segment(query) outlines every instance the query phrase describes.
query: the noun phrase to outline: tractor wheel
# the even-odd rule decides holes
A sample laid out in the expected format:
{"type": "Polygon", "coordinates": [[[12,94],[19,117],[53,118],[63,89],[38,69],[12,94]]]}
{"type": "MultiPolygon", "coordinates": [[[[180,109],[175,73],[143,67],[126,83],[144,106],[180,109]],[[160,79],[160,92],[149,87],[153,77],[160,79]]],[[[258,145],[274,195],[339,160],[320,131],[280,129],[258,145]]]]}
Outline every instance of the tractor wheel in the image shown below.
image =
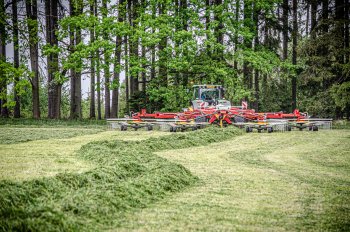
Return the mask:
{"type": "Polygon", "coordinates": [[[270,127],[267,129],[268,133],[272,133],[273,132],[273,128],[271,127],[270,127]]]}
{"type": "Polygon", "coordinates": [[[234,122],[237,123],[242,123],[246,122],[245,118],[241,116],[236,116],[238,115],[234,116],[234,122]]]}
{"type": "Polygon", "coordinates": [[[123,131],[127,131],[127,126],[125,125],[121,125],[120,130],[123,131]]]}
{"type": "Polygon", "coordinates": [[[147,131],[152,131],[153,130],[153,126],[151,125],[147,125],[146,129],[147,127],[147,131]]]}
{"type": "Polygon", "coordinates": [[[314,131],[318,131],[318,125],[317,127],[316,125],[312,127],[313,132],[314,131]]]}

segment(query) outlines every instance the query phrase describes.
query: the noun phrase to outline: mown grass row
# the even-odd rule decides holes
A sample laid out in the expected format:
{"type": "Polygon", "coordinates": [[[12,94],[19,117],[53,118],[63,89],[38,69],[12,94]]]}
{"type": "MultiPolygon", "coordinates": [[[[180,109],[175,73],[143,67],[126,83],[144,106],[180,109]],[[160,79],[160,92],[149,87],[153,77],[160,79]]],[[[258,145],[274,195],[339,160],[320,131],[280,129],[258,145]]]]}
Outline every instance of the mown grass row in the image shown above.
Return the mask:
{"type": "Polygon", "coordinates": [[[14,118],[0,118],[0,126],[15,127],[78,127],[99,128],[103,128],[103,130],[106,126],[106,120],[102,120],[86,119],[77,120],[65,119],[55,120],[44,118],[38,119],[22,118],[18,119],[14,118]]]}
{"type": "Polygon", "coordinates": [[[221,129],[217,128],[208,128],[204,130],[192,132],[175,134],[158,138],[152,138],[142,141],[133,141],[93,142],[83,146],[78,155],[82,158],[93,162],[97,165],[95,169],[82,174],[60,174],[54,177],[18,183],[7,181],[0,182],[0,230],[43,231],[99,230],[117,226],[123,219],[124,213],[133,209],[146,207],[153,202],[162,198],[169,194],[180,190],[196,182],[197,178],[182,166],[170,162],[154,154],[153,152],[168,149],[172,149],[203,145],[224,140],[240,134],[239,130],[232,128],[221,129]]]}
{"type": "Polygon", "coordinates": [[[26,127],[22,128],[6,127],[0,127],[0,144],[12,144],[31,141],[37,140],[56,139],[70,138],[83,135],[95,134],[100,132],[105,131],[105,129],[99,128],[79,128],[81,127],[75,128],[70,127],[60,128],[30,128],[26,127]]]}

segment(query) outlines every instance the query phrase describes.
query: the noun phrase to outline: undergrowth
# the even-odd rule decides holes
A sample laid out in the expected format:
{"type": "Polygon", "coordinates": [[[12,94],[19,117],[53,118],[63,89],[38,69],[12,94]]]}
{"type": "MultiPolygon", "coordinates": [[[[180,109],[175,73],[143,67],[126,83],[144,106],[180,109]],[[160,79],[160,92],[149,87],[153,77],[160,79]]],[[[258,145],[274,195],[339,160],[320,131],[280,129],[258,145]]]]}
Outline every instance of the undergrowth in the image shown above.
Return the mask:
{"type": "Polygon", "coordinates": [[[221,129],[217,128],[208,128],[200,131],[174,134],[157,138],[152,138],[142,141],[112,141],[92,142],[83,146],[78,155],[84,159],[94,162],[97,168],[81,174],[73,174],[63,173],[54,177],[22,182],[0,181],[0,229],[6,231],[12,230],[29,231],[44,231],[99,230],[117,226],[123,219],[125,212],[138,208],[143,208],[155,201],[164,198],[167,194],[178,191],[195,183],[198,179],[182,166],[172,163],[165,159],[161,158],[153,153],[157,151],[203,145],[228,139],[241,133],[238,129],[232,128],[221,129]]]}

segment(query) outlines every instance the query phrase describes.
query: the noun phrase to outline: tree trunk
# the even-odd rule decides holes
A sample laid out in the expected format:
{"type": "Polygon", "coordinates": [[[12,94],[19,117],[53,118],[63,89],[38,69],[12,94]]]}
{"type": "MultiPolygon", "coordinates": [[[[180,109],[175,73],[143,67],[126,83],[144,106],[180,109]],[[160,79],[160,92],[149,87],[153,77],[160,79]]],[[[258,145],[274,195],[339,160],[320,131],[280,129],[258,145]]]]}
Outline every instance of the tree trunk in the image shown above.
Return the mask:
{"type": "Polygon", "coordinates": [[[329,9],[329,4],[328,0],[323,0],[322,3],[322,14],[323,26],[322,26],[324,34],[325,33],[327,33],[329,28],[328,19],[329,11],[328,7],[329,9]]]}
{"type": "MultiPolygon", "coordinates": [[[[156,46],[154,45],[152,45],[151,50],[151,66],[150,79],[153,81],[156,75],[155,65],[156,53],[156,46]]],[[[156,17],[156,6],[154,2],[152,5],[152,19],[154,20],[156,17]]],[[[155,31],[155,26],[151,26],[153,27],[151,29],[153,34],[155,31]]]]}
{"type": "MultiPolygon", "coordinates": [[[[347,52],[345,54],[345,64],[349,63],[350,59],[349,48],[349,15],[349,1],[345,1],[345,10],[344,14],[345,30],[344,29],[345,34],[344,37],[345,49],[347,52]]],[[[347,75],[348,77],[349,79],[349,75],[347,75]]]]}
{"type": "Polygon", "coordinates": [[[97,53],[96,56],[97,57],[96,62],[96,74],[97,78],[96,82],[97,92],[97,106],[98,120],[100,120],[102,119],[101,104],[101,82],[100,59],[98,58],[100,55],[100,50],[98,49],[96,53],[97,53]]]}
{"type": "MultiPolygon", "coordinates": [[[[0,0],[0,15],[4,17],[0,17],[0,58],[1,62],[6,62],[6,28],[5,30],[6,22],[4,16],[6,15],[4,1],[0,0]]],[[[4,117],[9,117],[9,114],[7,106],[6,107],[7,101],[7,83],[6,76],[1,73],[0,74],[0,97],[1,101],[0,108],[1,116],[4,117]]]]}
{"type": "MultiPolygon", "coordinates": [[[[30,58],[31,70],[34,74],[31,80],[32,94],[32,104],[33,110],[32,112],[33,118],[38,119],[40,118],[40,114],[39,91],[39,73],[38,50],[38,25],[29,22],[27,23],[29,34],[29,42],[30,58]]],[[[30,1],[26,1],[26,9],[27,19],[38,22],[37,17],[37,0],[32,0],[30,1]]]]}
{"type": "MultiPolygon", "coordinates": [[[[142,62],[141,62],[143,70],[141,74],[142,84],[142,92],[146,93],[146,84],[147,80],[146,75],[146,66],[144,62],[145,59],[146,61],[146,46],[144,45],[144,41],[141,41],[141,56],[142,62]]],[[[143,12],[145,11],[146,7],[145,0],[141,0],[141,8],[143,12]]],[[[146,99],[144,99],[143,98],[144,104],[146,99]]]]}
{"type": "MultiPolygon", "coordinates": [[[[243,64],[243,70],[244,84],[247,90],[252,90],[252,69],[247,65],[249,65],[247,61],[244,61],[243,64]]],[[[251,22],[252,20],[252,5],[251,1],[244,0],[244,22],[245,26],[250,28],[251,30],[253,29],[252,26],[251,22]]],[[[252,41],[246,38],[245,37],[244,44],[246,48],[252,48],[252,41]]]]}
{"type": "Polygon", "coordinates": [[[310,5],[308,0],[306,3],[306,9],[307,13],[306,20],[306,24],[305,28],[306,32],[306,36],[310,35],[309,34],[309,29],[310,13],[310,9],[309,11],[310,5]]]}
{"type": "Polygon", "coordinates": [[[282,55],[283,60],[286,60],[288,56],[288,8],[289,10],[288,4],[288,0],[283,0],[283,6],[282,4],[283,12],[282,19],[283,23],[283,27],[282,31],[283,35],[283,46],[282,44],[283,50],[283,57],[282,55]]]}
{"type": "MultiPolygon", "coordinates": [[[[237,23],[239,19],[240,5],[240,0],[236,0],[235,9],[235,19],[237,23]]],[[[234,48],[234,49],[235,54],[238,50],[238,32],[235,32],[234,45],[235,43],[234,48]]],[[[238,63],[236,58],[234,61],[234,68],[236,72],[238,68],[238,63]]]]}
{"type": "Polygon", "coordinates": [[[124,47],[125,61],[124,59],[125,65],[125,91],[126,105],[126,109],[125,109],[127,114],[129,114],[130,109],[129,106],[130,92],[129,81],[129,67],[128,44],[128,38],[125,34],[124,39],[124,47]]]}
{"type": "MultiPolygon", "coordinates": [[[[110,118],[110,69],[109,71],[110,65],[108,52],[105,48],[104,53],[104,59],[105,65],[104,70],[105,90],[105,118],[110,118]]],[[[108,9],[107,6],[107,0],[103,0],[102,2],[103,12],[103,18],[106,18],[108,9]]],[[[104,32],[104,40],[108,40],[108,33],[106,32],[104,32]]]]}
{"type": "MultiPolygon", "coordinates": [[[[138,46],[133,39],[133,34],[134,32],[132,30],[132,34],[131,37],[130,35],[128,40],[129,44],[129,61],[128,59],[129,65],[129,89],[130,91],[129,94],[131,98],[137,90],[138,91],[138,74],[133,72],[135,63],[135,61],[137,58],[137,50],[138,46]]],[[[135,26],[133,21],[135,17],[136,9],[135,0],[128,0],[128,5],[127,3],[129,17],[128,20],[129,24],[132,29],[133,30],[135,26]]]]}
{"type": "MultiPolygon", "coordinates": [[[[115,56],[114,65],[113,83],[112,98],[111,117],[115,117],[118,118],[119,104],[119,94],[120,68],[121,56],[122,40],[121,36],[117,35],[116,38],[115,56]]],[[[118,23],[122,23],[124,17],[122,13],[122,7],[119,7],[118,12],[118,23]]],[[[120,0],[119,5],[123,5],[125,0],[124,0],[120,0]]]]}
{"type": "MultiPolygon", "coordinates": [[[[296,65],[297,63],[297,41],[298,27],[298,23],[297,16],[298,18],[297,11],[297,0],[293,0],[293,29],[292,36],[293,40],[292,51],[292,61],[293,65],[296,65]]],[[[292,80],[292,111],[294,111],[297,107],[297,100],[296,96],[297,86],[297,79],[295,75],[293,75],[292,80]]],[[[298,74],[299,73],[295,74],[298,75],[298,74]]]]}
{"type": "MultiPolygon", "coordinates": [[[[211,7],[211,0],[206,0],[206,3],[205,8],[206,6],[205,13],[205,19],[206,33],[206,40],[210,41],[210,28],[209,30],[210,24],[211,7]]],[[[210,43],[208,43],[206,48],[207,50],[207,54],[210,58],[212,54],[211,49],[210,43]]]]}
{"type": "MultiPolygon", "coordinates": [[[[60,119],[61,94],[61,84],[55,79],[55,75],[58,71],[59,64],[58,63],[58,54],[54,53],[49,54],[47,62],[48,68],[48,117],[52,119],[60,119]]],[[[56,33],[58,29],[58,0],[45,0],[46,19],[47,39],[47,43],[51,46],[58,46],[58,42],[56,33]]]]}
{"type": "MultiPolygon", "coordinates": [[[[6,60],[6,40],[7,36],[6,29],[6,13],[5,4],[3,0],[0,0],[0,65],[3,61],[5,64],[6,60]]],[[[6,118],[10,117],[9,116],[9,111],[7,105],[7,98],[8,98],[7,94],[8,90],[7,89],[8,81],[6,78],[6,72],[5,74],[1,68],[0,70],[0,116],[6,118]]]]}
{"type": "Polygon", "coordinates": [[[218,45],[215,54],[217,59],[219,60],[223,60],[223,56],[224,50],[222,49],[223,43],[223,29],[222,14],[222,10],[220,10],[220,7],[222,7],[223,1],[221,0],[215,0],[215,5],[214,20],[219,23],[218,24],[215,28],[214,35],[215,35],[217,44],[221,45],[219,47],[218,45]]]}
{"type": "MultiPolygon", "coordinates": [[[[165,49],[167,46],[167,36],[165,35],[164,34],[160,40],[158,47],[159,51],[159,81],[160,85],[165,87],[168,85],[167,68],[167,54],[165,50],[165,49]]],[[[167,14],[166,9],[166,4],[164,3],[159,3],[159,15],[162,15],[167,14]]]]}
{"type": "MultiPolygon", "coordinates": [[[[18,29],[18,25],[17,6],[17,0],[13,0],[12,3],[12,17],[13,29],[13,33],[14,61],[14,68],[18,69],[19,65],[19,45],[18,40],[19,36],[18,29]]],[[[20,118],[21,113],[20,112],[20,98],[17,91],[16,86],[19,81],[19,77],[16,76],[14,82],[14,99],[15,103],[14,110],[14,118],[20,118]]]]}
{"type": "MultiPolygon", "coordinates": [[[[259,70],[256,69],[255,71],[254,80],[254,85],[255,95],[254,108],[258,113],[259,109],[259,70]]],[[[255,26],[256,33],[255,37],[254,46],[255,51],[259,50],[258,49],[259,43],[259,19],[260,9],[259,11],[256,7],[256,4],[254,4],[254,21],[256,24],[256,28],[255,26]]]]}
{"type": "Polygon", "coordinates": [[[311,35],[311,38],[315,39],[316,37],[316,32],[317,16],[317,1],[315,0],[311,0],[311,33],[310,31],[311,35]]]}
{"type": "MultiPolygon", "coordinates": [[[[95,58],[96,60],[95,52],[91,52],[90,71],[90,109],[89,118],[92,119],[96,118],[95,99],[95,58]]],[[[93,44],[95,40],[95,30],[96,29],[92,28],[90,30],[90,43],[93,44]]],[[[90,15],[94,15],[94,10],[95,6],[97,9],[96,3],[95,1],[90,3],[90,15]]]]}
{"type": "MultiPolygon", "coordinates": [[[[182,24],[183,28],[181,28],[185,31],[188,31],[188,21],[187,4],[187,0],[180,0],[180,12],[182,19],[182,24]]],[[[187,73],[183,73],[182,76],[182,85],[185,87],[187,87],[188,83],[188,75],[187,73]]],[[[185,48],[184,51],[184,56],[187,56],[187,48],[185,48]]]]}
{"type": "MultiPolygon", "coordinates": [[[[129,99],[133,94],[133,75],[132,75],[130,70],[131,69],[132,65],[131,64],[132,46],[131,36],[129,36],[127,40],[128,42],[128,62],[129,67],[128,68],[129,86],[129,99]]],[[[132,0],[127,0],[127,6],[128,18],[128,22],[130,27],[133,28],[132,21],[133,23],[132,19],[133,15],[132,14],[132,0]]]]}
{"type": "MultiPolygon", "coordinates": [[[[71,71],[71,79],[70,77],[71,84],[70,88],[71,92],[70,111],[70,118],[73,119],[81,119],[82,117],[81,98],[81,75],[80,71],[77,71],[76,68],[72,68],[71,71]]],[[[71,26],[70,29],[70,38],[71,50],[73,54],[75,52],[75,48],[81,41],[81,30],[80,28],[76,28],[71,26]]],[[[82,6],[78,5],[81,3],[75,3],[71,0],[70,3],[70,12],[71,16],[76,16],[82,13],[82,6]]],[[[80,62],[82,61],[77,61],[80,62]]]]}

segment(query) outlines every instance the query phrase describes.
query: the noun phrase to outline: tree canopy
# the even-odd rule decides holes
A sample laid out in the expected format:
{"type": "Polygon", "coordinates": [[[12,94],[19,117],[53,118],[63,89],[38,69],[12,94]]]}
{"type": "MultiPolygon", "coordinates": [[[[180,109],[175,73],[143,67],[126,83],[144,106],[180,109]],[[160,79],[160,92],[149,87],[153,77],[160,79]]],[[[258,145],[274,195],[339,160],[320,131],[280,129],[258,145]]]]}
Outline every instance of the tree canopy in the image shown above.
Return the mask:
{"type": "Polygon", "coordinates": [[[76,118],[103,118],[116,117],[146,108],[150,111],[175,111],[188,106],[191,95],[189,90],[193,84],[222,84],[226,90],[226,98],[238,105],[242,100],[248,101],[250,107],[260,111],[292,111],[296,108],[316,116],[340,118],[350,116],[350,91],[349,2],[345,0],[328,1],[300,0],[154,0],[55,0],[51,1],[23,0],[1,0],[0,5],[0,104],[2,117],[47,117],[55,119],[62,117],[76,118]],[[83,96],[82,91],[88,91],[88,96],[83,96]]]}

